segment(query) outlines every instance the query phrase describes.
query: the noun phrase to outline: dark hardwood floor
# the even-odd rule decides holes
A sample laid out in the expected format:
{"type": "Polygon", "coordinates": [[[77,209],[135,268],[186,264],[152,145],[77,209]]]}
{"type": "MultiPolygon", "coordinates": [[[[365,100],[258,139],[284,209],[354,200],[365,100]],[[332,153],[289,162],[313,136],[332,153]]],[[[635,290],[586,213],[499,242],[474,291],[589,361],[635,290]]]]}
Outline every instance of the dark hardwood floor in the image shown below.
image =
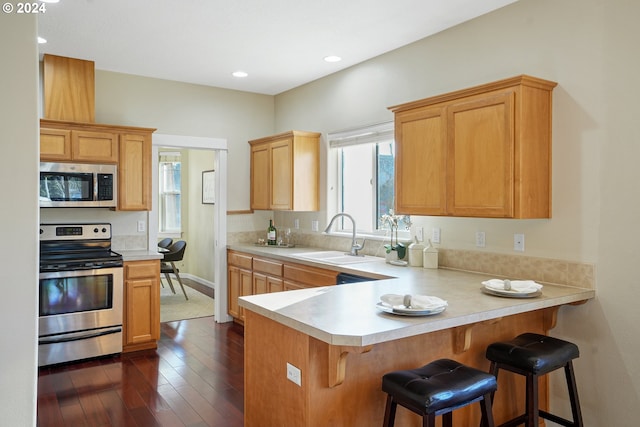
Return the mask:
{"type": "Polygon", "coordinates": [[[146,351],[39,369],[37,427],[125,426],[146,427],[154,426],[199,427],[209,426],[226,427],[243,427],[243,343],[242,328],[231,323],[216,324],[212,316],[194,319],[163,323],[157,351],[146,351]]]}

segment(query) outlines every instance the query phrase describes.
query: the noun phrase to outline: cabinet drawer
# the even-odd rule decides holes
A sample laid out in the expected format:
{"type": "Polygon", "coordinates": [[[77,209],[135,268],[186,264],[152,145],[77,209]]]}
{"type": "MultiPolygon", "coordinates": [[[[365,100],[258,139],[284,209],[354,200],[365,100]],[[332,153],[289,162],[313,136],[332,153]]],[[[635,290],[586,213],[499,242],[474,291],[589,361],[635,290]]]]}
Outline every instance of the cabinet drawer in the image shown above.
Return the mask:
{"type": "Polygon", "coordinates": [[[294,264],[284,264],[284,273],[283,275],[285,279],[290,279],[293,281],[314,286],[327,286],[336,284],[337,272],[329,270],[327,270],[294,264]]]}
{"type": "Polygon", "coordinates": [[[132,262],[130,263],[128,262],[124,264],[125,272],[125,279],[134,279],[154,277],[159,276],[160,272],[159,265],[161,261],[157,260],[155,261],[132,262]]]}
{"type": "Polygon", "coordinates": [[[270,275],[275,276],[281,277],[283,270],[283,264],[279,262],[258,258],[253,258],[253,271],[257,271],[265,273],[270,275]]]}
{"type": "Polygon", "coordinates": [[[248,255],[230,251],[228,254],[228,264],[237,266],[243,268],[248,269],[252,269],[252,257],[248,255]]]}

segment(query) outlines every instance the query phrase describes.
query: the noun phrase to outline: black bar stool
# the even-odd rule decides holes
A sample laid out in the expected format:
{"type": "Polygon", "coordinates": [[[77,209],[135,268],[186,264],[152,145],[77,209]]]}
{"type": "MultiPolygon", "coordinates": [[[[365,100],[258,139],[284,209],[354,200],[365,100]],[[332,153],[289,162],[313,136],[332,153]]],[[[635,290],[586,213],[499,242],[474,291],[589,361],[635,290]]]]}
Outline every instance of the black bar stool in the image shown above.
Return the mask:
{"type": "Polygon", "coordinates": [[[394,427],[396,409],[398,404],[422,416],[423,420],[423,427],[435,427],[435,416],[443,415],[442,427],[452,427],[452,411],[475,402],[480,402],[482,414],[482,425],[486,427],[495,427],[491,407],[491,396],[495,391],[497,387],[495,376],[448,359],[440,359],[417,369],[396,371],[385,374],[382,379],[382,390],[388,394],[383,427],[394,427]]]}
{"type": "Polygon", "coordinates": [[[499,368],[526,376],[526,412],[519,416],[500,425],[499,427],[516,426],[524,423],[528,427],[538,427],[539,416],[564,426],[582,427],[583,423],[580,408],[572,360],[579,357],[579,349],[575,344],[555,338],[543,335],[531,333],[524,333],[510,341],[493,343],[486,349],[486,356],[491,362],[490,371],[497,379],[499,368]],[[564,368],[572,410],[573,422],[550,413],[539,409],[538,398],[538,383],[539,377],[560,368],[564,368]]]}

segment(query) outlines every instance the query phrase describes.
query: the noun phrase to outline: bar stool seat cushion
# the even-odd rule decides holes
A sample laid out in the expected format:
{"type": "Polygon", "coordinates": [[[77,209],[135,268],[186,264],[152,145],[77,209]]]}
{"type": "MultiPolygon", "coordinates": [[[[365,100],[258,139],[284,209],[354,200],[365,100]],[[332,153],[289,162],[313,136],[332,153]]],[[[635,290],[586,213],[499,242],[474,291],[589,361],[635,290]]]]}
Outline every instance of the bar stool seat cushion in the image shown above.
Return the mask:
{"type": "Polygon", "coordinates": [[[509,341],[503,342],[497,342],[489,345],[486,351],[486,358],[496,363],[510,366],[537,375],[542,375],[563,367],[570,361],[579,357],[579,349],[575,344],[552,337],[533,333],[524,333],[509,341]]]}
{"type": "Polygon", "coordinates": [[[497,389],[496,377],[488,373],[469,367],[448,359],[440,359],[416,369],[395,371],[383,375],[382,387],[383,391],[393,396],[399,403],[428,414],[435,413],[442,409],[464,406],[497,389]]]}

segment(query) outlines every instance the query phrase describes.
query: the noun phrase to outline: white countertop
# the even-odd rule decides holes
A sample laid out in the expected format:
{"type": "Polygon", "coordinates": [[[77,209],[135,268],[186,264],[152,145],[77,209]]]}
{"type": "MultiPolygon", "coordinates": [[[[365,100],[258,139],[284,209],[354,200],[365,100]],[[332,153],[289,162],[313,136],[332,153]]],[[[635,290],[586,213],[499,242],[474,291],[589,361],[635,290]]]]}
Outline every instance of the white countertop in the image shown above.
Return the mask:
{"type": "Polygon", "coordinates": [[[157,259],[162,259],[164,256],[156,251],[144,250],[117,250],[114,252],[120,253],[123,257],[123,261],[137,261],[157,259]]]}
{"type": "Polygon", "coordinates": [[[230,245],[230,249],[333,270],[377,277],[393,277],[395,278],[336,286],[323,287],[241,297],[239,303],[243,307],[306,334],[333,345],[365,346],[526,312],[587,300],[595,296],[595,290],[555,285],[543,283],[542,295],[534,298],[506,298],[487,295],[481,291],[481,282],[494,276],[444,269],[426,269],[414,267],[399,267],[386,264],[383,258],[377,258],[369,262],[345,265],[332,265],[295,258],[292,254],[320,249],[286,248],[264,248],[248,245],[230,245]],[[436,315],[420,317],[401,316],[382,312],[376,306],[381,296],[386,293],[432,295],[446,300],[449,304],[444,312],[436,315]]]}

